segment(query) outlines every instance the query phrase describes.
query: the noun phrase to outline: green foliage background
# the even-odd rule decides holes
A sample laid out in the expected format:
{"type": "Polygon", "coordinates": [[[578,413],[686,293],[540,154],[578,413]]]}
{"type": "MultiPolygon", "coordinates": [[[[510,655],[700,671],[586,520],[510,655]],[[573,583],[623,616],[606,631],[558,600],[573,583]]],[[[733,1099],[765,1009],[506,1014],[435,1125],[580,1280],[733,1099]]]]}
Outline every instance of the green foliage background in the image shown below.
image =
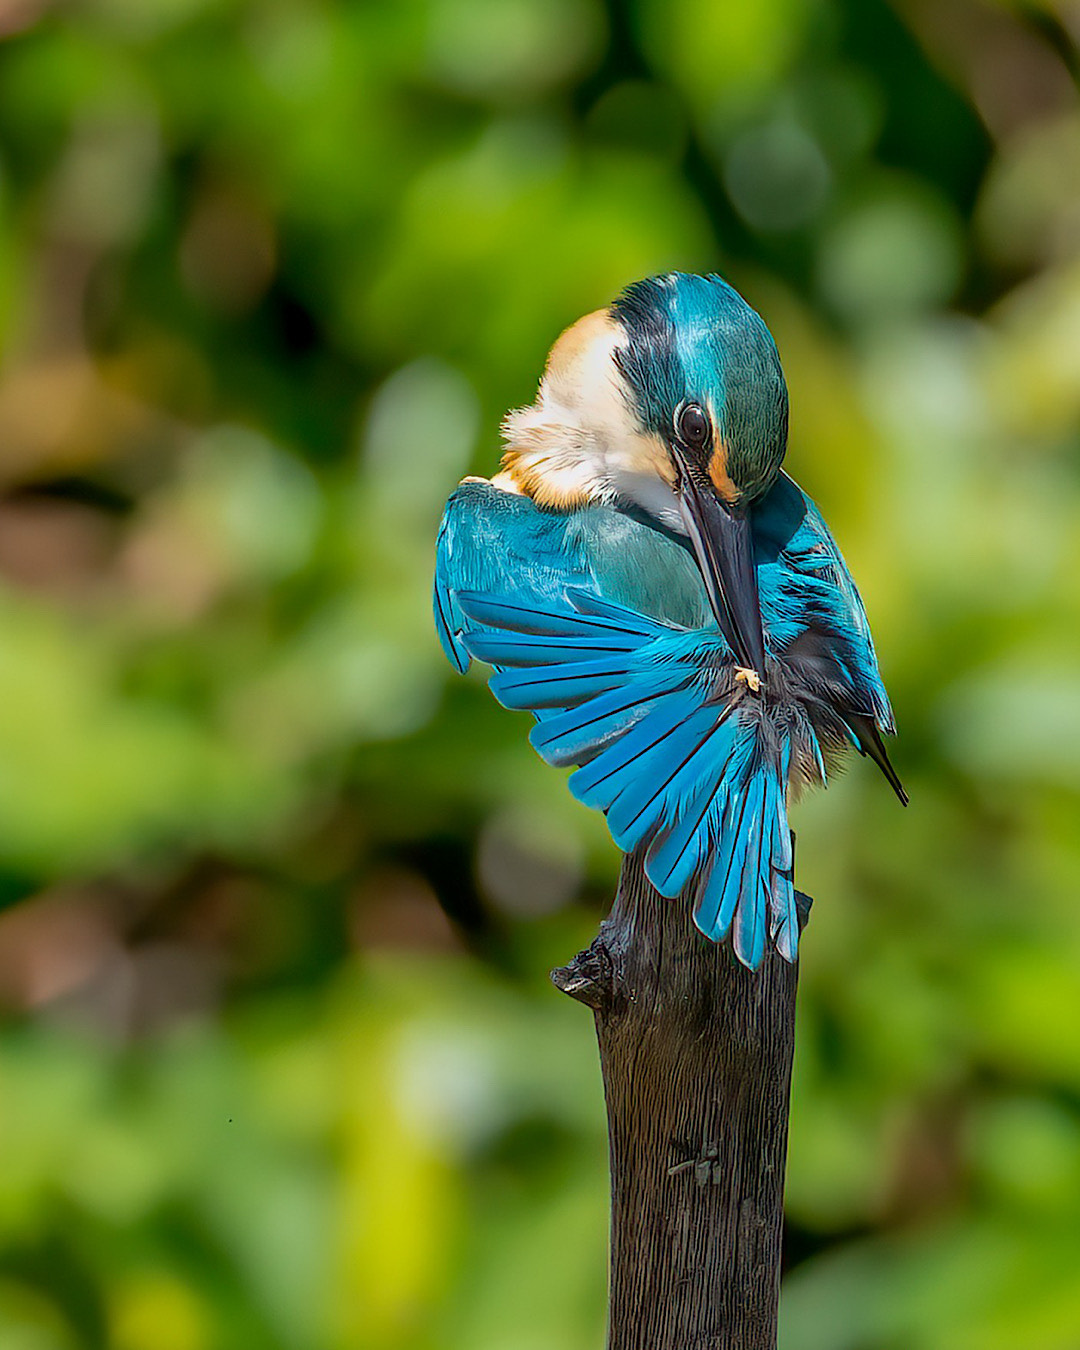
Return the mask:
{"type": "Polygon", "coordinates": [[[673,267],[722,270],[767,317],[782,350],[793,396],[789,469],[823,505],[865,594],[902,732],[895,755],[913,800],[906,813],[863,763],[799,810],[800,885],[818,899],[803,948],[782,1345],[791,1350],[1071,1350],[1080,1342],[1080,682],[1080,100],[1080,13],[1072,3],[971,0],[397,0],[0,0],[0,1346],[13,1350],[582,1350],[602,1344],[606,1186],[602,1102],[588,1017],[548,987],[545,971],[589,940],[617,869],[604,829],[527,750],[523,722],[495,707],[479,677],[451,678],[430,630],[428,579],[440,505],[461,474],[495,467],[500,413],[527,400],[555,333],[636,277],[673,267]]]}

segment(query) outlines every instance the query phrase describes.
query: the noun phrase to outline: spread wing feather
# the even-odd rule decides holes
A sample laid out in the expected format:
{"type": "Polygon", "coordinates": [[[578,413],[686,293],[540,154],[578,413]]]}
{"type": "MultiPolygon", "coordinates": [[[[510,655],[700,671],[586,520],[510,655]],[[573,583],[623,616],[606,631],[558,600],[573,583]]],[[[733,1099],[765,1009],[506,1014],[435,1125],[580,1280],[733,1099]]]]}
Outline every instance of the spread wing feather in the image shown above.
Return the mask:
{"type": "Polygon", "coordinates": [[[459,590],[455,599],[468,623],[461,639],[467,653],[496,667],[489,686],[505,707],[531,710],[540,718],[529,739],[545,760],[556,765],[579,764],[568,783],[578,800],[605,813],[614,841],[626,852],[646,845],[645,874],[660,893],[672,898],[690,889],[697,926],[717,941],[731,931],[736,955],[750,967],[761,963],[768,934],[781,935],[784,954],[794,960],[797,936],[790,880],[790,846],[785,805],[787,757],[768,748],[758,705],[731,677],[732,659],[718,630],[690,631],[652,619],[570,586],[560,607],[525,608],[504,597],[459,590]]]}

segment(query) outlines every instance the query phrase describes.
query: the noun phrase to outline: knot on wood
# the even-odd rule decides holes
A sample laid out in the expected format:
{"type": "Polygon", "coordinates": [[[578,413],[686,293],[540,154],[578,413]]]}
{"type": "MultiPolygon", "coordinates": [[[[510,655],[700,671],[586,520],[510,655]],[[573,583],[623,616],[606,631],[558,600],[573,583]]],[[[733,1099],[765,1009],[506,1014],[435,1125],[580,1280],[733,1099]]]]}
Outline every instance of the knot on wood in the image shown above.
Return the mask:
{"type": "Polygon", "coordinates": [[[588,948],[580,953],[564,966],[553,969],[550,973],[550,978],[556,987],[571,997],[597,1010],[609,1008],[614,1000],[614,978],[612,960],[602,940],[599,936],[588,948]]]}

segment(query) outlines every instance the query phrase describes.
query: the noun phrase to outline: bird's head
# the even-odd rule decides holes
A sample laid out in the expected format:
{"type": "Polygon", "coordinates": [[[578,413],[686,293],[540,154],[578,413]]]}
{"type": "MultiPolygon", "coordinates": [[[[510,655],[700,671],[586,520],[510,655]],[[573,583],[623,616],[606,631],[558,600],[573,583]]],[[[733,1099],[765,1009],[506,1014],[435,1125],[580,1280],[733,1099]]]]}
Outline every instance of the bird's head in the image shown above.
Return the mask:
{"type": "Polygon", "coordinates": [[[551,351],[534,405],[508,414],[503,427],[506,446],[499,482],[557,511],[597,502],[640,512],[689,540],[700,569],[714,614],[740,664],[755,673],[764,671],[764,646],[747,510],[775,482],[786,448],[788,395],[775,343],[759,315],[722,279],[676,273],[631,284],[609,308],[586,316],[562,334],[551,351]]]}

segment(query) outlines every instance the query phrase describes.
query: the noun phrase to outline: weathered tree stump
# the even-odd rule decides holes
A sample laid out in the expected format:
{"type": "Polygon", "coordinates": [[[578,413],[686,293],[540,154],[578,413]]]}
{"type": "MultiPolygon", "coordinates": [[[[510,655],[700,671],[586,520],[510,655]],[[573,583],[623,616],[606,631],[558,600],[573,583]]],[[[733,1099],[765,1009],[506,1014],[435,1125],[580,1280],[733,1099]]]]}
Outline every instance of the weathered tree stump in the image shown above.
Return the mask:
{"type": "Polygon", "coordinates": [[[612,1199],[608,1350],[772,1350],[776,1347],[784,1186],[797,972],[770,949],[757,973],[740,966],[728,944],[714,945],[695,930],[688,905],[663,899],[646,880],[640,855],[625,857],[615,902],[593,945],[551,975],[556,986],[594,1009],[608,1113],[612,1199]]]}

